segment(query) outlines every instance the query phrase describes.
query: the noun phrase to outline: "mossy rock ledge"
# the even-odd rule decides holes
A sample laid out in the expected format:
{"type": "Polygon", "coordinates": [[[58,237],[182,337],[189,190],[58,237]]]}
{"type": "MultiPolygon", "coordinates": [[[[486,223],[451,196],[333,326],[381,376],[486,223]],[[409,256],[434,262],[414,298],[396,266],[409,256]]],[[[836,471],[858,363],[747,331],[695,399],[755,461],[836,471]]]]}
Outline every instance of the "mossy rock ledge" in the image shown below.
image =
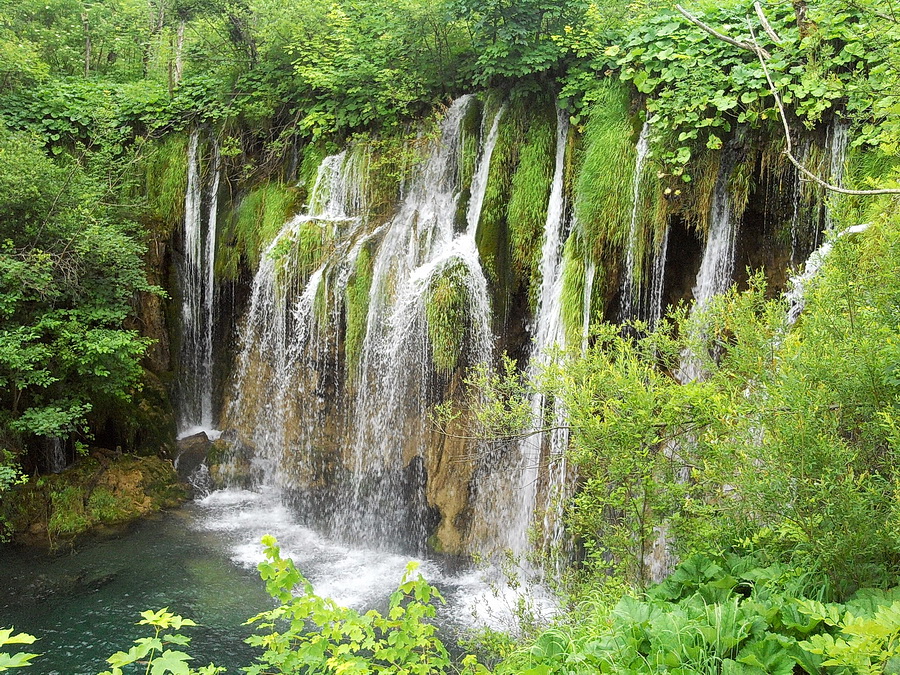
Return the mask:
{"type": "Polygon", "coordinates": [[[188,496],[187,486],[180,482],[172,462],[158,457],[142,457],[118,454],[103,450],[94,450],[91,454],[59,474],[35,477],[5,495],[0,506],[0,514],[5,520],[13,539],[28,544],[55,544],[79,535],[113,526],[120,526],[152,513],[181,504],[188,496]]]}

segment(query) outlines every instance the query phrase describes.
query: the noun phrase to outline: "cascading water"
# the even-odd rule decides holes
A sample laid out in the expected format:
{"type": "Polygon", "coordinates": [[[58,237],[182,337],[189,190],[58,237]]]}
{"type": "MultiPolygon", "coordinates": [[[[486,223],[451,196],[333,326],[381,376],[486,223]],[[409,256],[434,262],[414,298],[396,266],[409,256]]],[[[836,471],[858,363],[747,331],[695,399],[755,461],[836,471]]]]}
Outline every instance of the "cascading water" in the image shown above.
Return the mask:
{"type": "Polygon", "coordinates": [[[870,227],[869,222],[847,228],[837,233],[813,252],[805,263],[803,272],[790,279],[790,289],[783,295],[789,303],[787,321],[789,325],[795,323],[804,309],[806,290],[812,280],[818,273],[833,248],[836,241],[846,235],[864,232],[870,227]]]}
{"type": "Polygon", "coordinates": [[[429,433],[428,410],[438,394],[428,329],[427,307],[436,284],[446,279],[465,297],[466,315],[457,318],[465,324],[465,365],[490,361],[492,348],[487,282],[481,268],[474,238],[502,110],[497,114],[487,135],[470,191],[469,224],[463,233],[453,229],[462,187],[459,183],[464,118],[473,97],[462,97],[450,107],[441,126],[440,137],[425,151],[427,155],[408,184],[395,217],[371,230],[364,219],[365,152],[327,158],[320,169],[307,214],[289,222],[263,256],[254,281],[228,417],[238,434],[238,451],[253,456],[243,469],[253,481],[275,487],[300,507],[306,518],[346,540],[376,545],[405,543],[423,548],[430,513],[424,497],[424,451],[429,433]],[[371,262],[364,330],[357,362],[351,362],[342,351],[344,319],[349,312],[348,285],[363,250],[371,262]],[[301,281],[291,275],[292,261],[283,254],[315,226],[328,229],[329,252],[320,268],[301,281]]]}
{"type": "Polygon", "coordinates": [[[201,431],[211,432],[213,427],[213,334],[215,323],[215,289],[214,272],[219,182],[220,178],[220,159],[218,143],[212,142],[212,162],[211,181],[208,193],[208,213],[205,225],[202,216],[203,187],[201,179],[199,153],[200,133],[196,129],[190,135],[188,147],[188,169],[183,236],[184,256],[179,268],[179,283],[182,296],[182,336],[179,408],[179,435],[184,436],[201,431]]]}
{"type": "MultiPolygon", "coordinates": [[[[849,125],[836,117],[829,128],[827,147],[829,160],[828,169],[829,181],[833,186],[843,187],[843,178],[849,142],[849,125]]],[[[832,194],[825,201],[825,230],[831,230],[834,226],[832,211],[834,206],[831,200],[837,199],[838,195],[832,194]]],[[[820,241],[817,237],[816,244],[820,241]]]]}
{"type": "Polygon", "coordinates": [[[665,273],[669,242],[670,226],[667,224],[660,241],[655,246],[652,262],[651,271],[649,322],[651,328],[656,326],[662,318],[665,311],[664,293],[665,289],[665,273]]]}
{"type": "Polygon", "coordinates": [[[454,232],[454,217],[461,190],[458,168],[462,149],[462,121],[472,97],[462,97],[451,106],[441,126],[441,137],[402,201],[399,211],[389,224],[374,260],[366,329],[356,398],[352,405],[352,439],[348,456],[350,495],[336,514],[336,529],[355,538],[375,543],[396,540],[399,534],[416,546],[424,545],[428,514],[424,504],[423,460],[429,403],[435,400],[426,308],[433,287],[442,278],[449,279],[465,296],[469,315],[464,318],[471,364],[489,362],[493,351],[487,283],[478,258],[475,234],[486,187],[491,156],[497,140],[502,108],[495,116],[484,143],[471,186],[466,231],[454,232]]]}
{"type": "MultiPolygon", "coordinates": [[[[323,400],[334,342],[327,339],[327,327],[320,326],[321,313],[316,311],[316,301],[324,281],[325,267],[310,271],[297,270],[293,253],[312,237],[338,236],[351,241],[362,225],[358,214],[364,213],[364,155],[344,152],[324,159],[309,197],[308,213],[297,216],[286,224],[262,254],[252,285],[249,306],[239,340],[240,351],[234,379],[233,396],[226,413],[230,424],[253,453],[245,465],[232,467],[232,480],[239,483],[251,480],[286,492],[301,491],[320,480],[329,468],[320,451],[327,438],[323,422],[323,400]]],[[[328,494],[308,493],[306,507],[312,512],[329,506],[328,494]]]]}
{"type": "MultiPolygon", "coordinates": [[[[568,435],[559,423],[564,413],[558,402],[536,393],[529,402],[535,431],[544,427],[546,418],[558,429],[544,433],[533,433],[520,441],[509,472],[499,471],[483,477],[478,487],[480,518],[503,530],[495,533],[492,542],[520,557],[530,549],[529,535],[539,506],[538,499],[543,480],[546,495],[543,543],[550,546],[560,543],[563,537],[559,509],[565,496],[567,472],[565,457],[568,435]],[[546,457],[548,469],[542,476],[542,461],[546,457]]],[[[555,168],[549,199],[540,266],[541,284],[533,330],[534,337],[531,356],[527,371],[530,376],[535,377],[552,357],[548,352],[556,346],[564,347],[564,334],[561,317],[563,264],[562,251],[566,209],[564,191],[565,150],[568,133],[568,118],[562,111],[558,111],[555,168]]]]}
{"type": "Polygon", "coordinates": [[[637,142],[635,154],[635,166],[632,185],[632,208],[629,228],[626,245],[626,254],[625,275],[621,291],[622,303],[621,313],[623,321],[641,318],[646,314],[646,308],[642,307],[642,295],[641,291],[643,284],[637,264],[640,249],[639,240],[641,233],[639,229],[640,201],[640,192],[645,162],[649,152],[650,129],[650,122],[645,120],[637,142]]]}
{"type": "MultiPolygon", "coordinates": [[[[731,284],[734,265],[738,220],[731,211],[729,184],[730,175],[733,164],[727,154],[723,159],[714,188],[709,224],[707,242],[702,255],[700,267],[693,290],[694,305],[692,311],[703,309],[713,297],[725,292],[731,284]]],[[[702,366],[696,354],[683,353],[677,376],[682,383],[696,380],[702,376],[702,366]]]]}
{"type": "MultiPolygon", "coordinates": [[[[799,171],[795,169],[794,176],[792,213],[791,224],[791,264],[798,264],[804,255],[804,251],[809,251],[810,241],[814,242],[818,232],[818,228],[816,224],[809,222],[813,219],[806,204],[809,199],[809,183],[799,171]]],[[[811,142],[805,138],[800,144],[798,155],[800,163],[806,166],[809,159],[811,142]]]]}

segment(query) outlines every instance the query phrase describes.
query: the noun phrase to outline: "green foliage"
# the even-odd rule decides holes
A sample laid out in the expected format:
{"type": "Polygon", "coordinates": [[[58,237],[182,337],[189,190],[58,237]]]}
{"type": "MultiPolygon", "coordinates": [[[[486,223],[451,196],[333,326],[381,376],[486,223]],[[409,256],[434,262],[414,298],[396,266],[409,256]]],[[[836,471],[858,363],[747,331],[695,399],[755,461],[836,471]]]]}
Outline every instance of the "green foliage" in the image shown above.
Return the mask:
{"type": "Polygon", "coordinates": [[[369,300],[374,262],[369,246],[364,244],[358,254],[353,272],[348,280],[345,294],[346,326],[344,348],[344,355],[346,360],[348,377],[353,378],[357,372],[367,327],[369,300]]]}
{"type": "MultiPolygon", "coordinates": [[[[662,530],[680,555],[724,549],[746,536],[774,560],[785,560],[827,575],[839,595],[847,596],[860,586],[888,584],[900,567],[900,544],[896,536],[896,418],[900,410],[895,271],[900,261],[900,224],[883,203],[875,208],[875,223],[865,235],[839,239],[818,278],[807,291],[807,306],[798,324],[788,327],[784,301],[768,299],[764,283],[757,276],[744,293],[733,290],[689,314],[684,308],[652,333],[642,326],[626,336],[614,325],[598,326],[583,357],[574,345],[571,359],[552,365],[538,384],[546,394],[560,396],[567,411],[571,437],[570,455],[581,481],[568,511],[569,530],[582,540],[589,566],[603,576],[613,569],[639,585],[646,582],[651,564],[660,564],[662,530]],[[675,376],[687,357],[699,363],[705,377],[682,384],[675,376]]],[[[515,375],[506,386],[479,383],[489,424],[497,424],[497,435],[506,436],[515,409],[507,404],[519,384],[515,375]]]]}
{"type": "Polygon", "coordinates": [[[128,652],[118,651],[106,660],[112,667],[99,675],[123,675],[127,672],[143,672],[149,675],[164,675],[168,673],[175,675],[214,675],[225,672],[225,668],[219,668],[211,664],[199,669],[190,668],[188,664],[193,658],[188,654],[177,649],[170,649],[169,646],[186,647],[190,644],[190,638],[179,633],[172,633],[167,631],[180,631],[182,627],[198,625],[193,621],[168,611],[168,607],[156,611],[148,610],[141,613],[142,618],[137,624],[151,626],[155,633],[150,637],[138,638],[128,652]]]}
{"type": "Polygon", "coordinates": [[[266,560],[258,565],[267,590],[279,605],[250,619],[248,623],[256,624],[265,634],[249,638],[248,643],[264,648],[258,664],[246,669],[250,675],[265,673],[376,673],[391,674],[412,673],[431,674],[457,672],[474,675],[488,672],[471,656],[464,657],[460,670],[455,669],[446,648],[436,636],[436,627],[427,620],[435,616],[434,600],[444,602],[439,593],[419,575],[413,576],[416,566],[411,562],[397,591],[391,595],[387,617],[374,610],[361,614],[315,594],[311,585],[288,559],[282,559],[274,538],[267,536],[263,538],[266,560]]]}
{"type": "MultiPolygon", "coordinates": [[[[634,22],[631,33],[618,44],[606,48],[607,56],[617,57],[622,79],[631,81],[639,93],[648,95],[646,104],[652,123],[670,139],[660,156],[672,175],[690,179],[684,168],[702,148],[717,150],[737,124],[766,129],[778,124],[778,116],[764,71],[755,54],[715,39],[673,11],[663,10],[634,22]]],[[[749,6],[742,4],[721,5],[702,17],[707,24],[720,28],[732,38],[746,42],[756,41],[773,55],[767,65],[785,104],[808,128],[844,109],[859,122],[860,132],[853,142],[878,144],[892,152],[897,147],[891,131],[881,123],[892,117],[892,105],[877,94],[893,67],[896,24],[882,20],[872,8],[824,2],[812,9],[816,29],[802,38],[791,7],[768,7],[766,15],[782,42],[774,45],[749,6]]]]}
{"type": "Polygon", "coordinates": [[[813,602],[804,603],[799,609],[802,613],[836,628],[841,634],[837,637],[829,633],[815,634],[799,644],[802,648],[811,653],[822,657],[822,666],[844,666],[856,673],[871,675],[896,672],[900,658],[900,603],[894,594],[871,594],[864,613],[858,616],[852,602],[847,603],[847,611],[842,615],[840,608],[833,605],[826,606],[813,602]]]}
{"type": "Polygon", "coordinates": [[[659,672],[760,675],[764,673],[787,675],[797,672],[882,673],[896,651],[897,618],[896,589],[886,592],[862,591],[844,605],[833,603],[823,604],[824,580],[794,567],[767,563],[758,556],[728,554],[712,557],[694,556],[684,561],[665,582],[652,587],[643,595],[626,594],[613,606],[589,603],[574,610],[577,617],[547,631],[498,666],[495,673],[552,673],[562,675],[592,672],[615,673],[655,673],[659,672]]]}
{"type": "MultiPolygon", "coordinates": [[[[31,665],[30,661],[40,655],[31,653],[18,653],[12,654],[4,652],[0,652],[0,672],[31,665]]],[[[13,634],[13,629],[0,629],[0,647],[10,644],[32,644],[36,641],[35,637],[25,633],[13,634]]]]}
{"type": "Polygon", "coordinates": [[[0,428],[30,445],[35,436],[56,437],[89,432],[89,415],[92,409],[128,400],[142,377],[139,361],[149,342],[122,326],[131,311],[131,300],[137,291],[159,292],[147,284],[142,269],[142,249],[137,228],[103,203],[103,185],[89,177],[78,165],[53,163],[29,139],[0,130],[0,219],[4,224],[4,239],[0,244],[0,407],[0,428]]]}
{"type": "Polygon", "coordinates": [[[469,294],[466,279],[467,271],[464,265],[458,264],[447,268],[430,280],[425,299],[425,313],[427,324],[427,331],[432,353],[432,360],[437,371],[444,374],[450,374],[457,368],[463,348],[467,329],[467,309],[469,294]]]}
{"type": "Polygon", "coordinates": [[[455,81],[457,61],[466,41],[460,24],[450,19],[445,4],[405,0],[401,3],[367,0],[361,3],[321,4],[295,25],[288,51],[292,54],[294,67],[308,101],[300,125],[302,132],[317,137],[336,130],[358,129],[369,126],[395,127],[421,109],[422,103],[430,102],[443,87],[455,81]]]}
{"type": "Polygon", "coordinates": [[[560,63],[565,53],[564,47],[554,38],[562,34],[569,26],[578,25],[582,20],[587,4],[578,0],[567,0],[563,2],[552,2],[545,0],[521,0],[514,2],[507,0],[491,0],[480,2],[468,0],[455,0],[452,5],[456,13],[467,21],[473,33],[475,58],[473,82],[479,86],[496,84],[505,79],[532,77],[550,71],[560,63]]]}

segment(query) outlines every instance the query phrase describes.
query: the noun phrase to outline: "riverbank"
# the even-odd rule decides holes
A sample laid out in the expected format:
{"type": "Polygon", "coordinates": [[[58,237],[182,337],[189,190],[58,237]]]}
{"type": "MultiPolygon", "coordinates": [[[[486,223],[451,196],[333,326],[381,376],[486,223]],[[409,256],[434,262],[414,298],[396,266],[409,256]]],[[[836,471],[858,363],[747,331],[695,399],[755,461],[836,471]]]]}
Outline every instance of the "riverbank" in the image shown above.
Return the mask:
{"type": "Polygon", "coordinates": [[[4,494],[0,509],[0,523],[5,523],[8,535],[21,544],[56,546],[77,536],[107,528],[116,528],[145,516],[183,503],[188,495],[187,487],[181,482],[171,462],[158,457],[139,457],[98,449],[60,473],[30,478],[28,482],[4,494]]]}

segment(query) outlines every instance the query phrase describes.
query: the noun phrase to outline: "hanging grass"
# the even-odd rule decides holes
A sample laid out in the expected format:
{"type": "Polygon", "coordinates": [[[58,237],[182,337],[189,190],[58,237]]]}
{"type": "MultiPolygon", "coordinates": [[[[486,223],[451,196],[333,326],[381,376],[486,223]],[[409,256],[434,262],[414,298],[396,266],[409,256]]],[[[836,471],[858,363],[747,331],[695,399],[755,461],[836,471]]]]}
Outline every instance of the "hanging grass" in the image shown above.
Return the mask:
{"type": "Polygon", "coordinates": [[[458,162],[458,183],[460,190],[454,222],[456,230],[464,230],[467,224],[467,214],[471,193],[471,184],[476,170],[480,140],[480,131],[484,109],[484,104],[479,100],[473,98],[467,106],[462,122],[458,162]]]}
{"type": "Polygon", "coordinates": [[[278,182],[268,182],[248,192],[232,211],[223,228],[217,247],[216,273],[222,278],[232,280],[236,278],[241,260],[253,273],[257,269],[263,251],[282,228],[290,216],[297,208],[299,194],[297,190],[278,182]]]}
{"type": "Polygon", "coordinates": [[[165,233],[171,232],[184,218],[184,204],[187,185],[187,138],[180,134],[172,134],[156,144],[149,142],[145,144],[140,166],[143,178],[143,190],[150,219],[161,226],[165,233]]]}
{"type": "Polygon", "coordinates": [[[283,236],[269,254],[276,260],[276,271],[281,280],[280,286],[285,287],[291,285],[297,288],[302,288],[315,270],[319,268],[332,249],[334,236],[332,223],[310,220],[302,223],[290,236],[283,236]]]}
{"type": "Polygon", "coordinates": [[[512,179],[507,218],[511,254],[514,291],[522,287],[528,288],[530,304],[535,308],[540,284],[540,266],[542,241],[555,162],[555,111],[552,106],[545,105],[536,110],[529,123],[519,155],[519,162],[512,179]]]}
{"type": "Polygon", "coordinates": [[[592,285],[588,297],[588,264],[589,258],[580,226],[576,223],[563,248],[561,303],[561,316],[566,344],[570,346],[581,345],[588,329],[597,322],[604,319],[605,301],[610,290],[610,280],[616,277],[610,274],[610,263],[595,259],[592,285]]]}
{"type": "Polygon", "coordinates": [[[298,187],[302,188],[307,199],[315,184],[318,170],[323,160],[327,154],[324,142],[312,142],[303,147],[301,160],[298,170],[298,187]]]}
{"type": "Polygon", "coordinates": [[[366,332],[369,304],[374,262],[370,246],[367,242],[361,249],[355,262],[354,269],[347,283],[345,294],[345,302],[346,324],[344,350],[348,378],[354,379],[357,374],[366,332]]]}
{"type": "Polygon", "coordinates": [[[604,246],[624,247],[627,241],[632,207],[632,192],[634,164],[634,131],[628,114],[629,100],[627,89],[619,83],[604,79],[598,90],[598,99],[591,107],[584,133],[582,162],[576,184],[576,214],[582,226],[585,248],[596,257],[604,246]]]}
{"type": "MultiPolygon", "coordinates": [[[[880,149],[854,147],[849,150],[844,175],[844,185],[853,189],[870,189],[883,186],[890,179],[896,180],[900,171],[900,159],[886,154],[880,149]]],[[[872,198],[844,195],[829,204],[834,220],[844,226],[852,226],[866,221],[868,211],[871,205],[872,198]]]]}
{"type": "Polygon", "coordinates": [[[458,264],[444,270],[442,274],[432,279],[427,292],[425,310],[428,334],[434,367],[440,374],[451,374],[458,366],[465,339],[468,296],[466,281],[467,270],[463,265],[458,264]]]}
{"type": "MultiPolygon", "coordinates": [[[[519,152],[524,138],[528,115],[522,101],[509,105],[500,121],[497,142],[493,151],[485,194],[476,235],[476,242],[486,275],[494,290],[496,316],[504,316],[511,284],[511,275],[509,237],[507,226],[507,216],[512,187],[512,179],[519,160],[519,152]]],[[[489,129],[490,122],[484,128],[489,129]]]]}

